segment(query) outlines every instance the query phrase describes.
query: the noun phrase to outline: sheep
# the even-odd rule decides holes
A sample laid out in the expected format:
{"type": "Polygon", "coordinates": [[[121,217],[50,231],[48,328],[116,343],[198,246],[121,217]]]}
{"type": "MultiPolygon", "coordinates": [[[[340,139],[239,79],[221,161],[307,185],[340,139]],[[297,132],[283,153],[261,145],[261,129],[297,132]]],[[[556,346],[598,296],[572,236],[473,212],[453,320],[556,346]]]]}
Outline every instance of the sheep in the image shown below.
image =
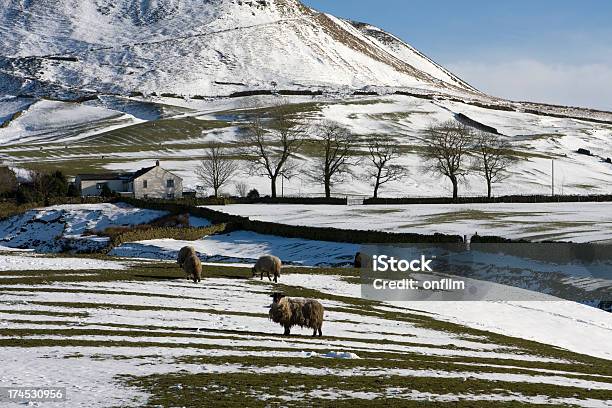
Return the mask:
{"type": "Polygon", "coordinates": [[[252,273],[254,278],[259,272],[261,275],[261,280],[263,280],[264,271],[271,282],[272,280],[270,274],[274,274],[274,282],[277,283],[281,273],[282,263],[280,259],[275,256],[267,255],[259,258],[259,259],[255,265],[252,269],[252,273]]]}
{"type": "Polygon", "coordinates": [[[290,336],[290,331],[293,326],[307,327],[313,329],[313,337],[316,336],[322,337],[322,328],[324,316],[324,309],[321,303],[312,299],[287,298],[281,293],[275,293],[271,295],[273,302],[270,308],[269,315],[270,320],[283,326],[285,330],[283,335],[290,336]]]}
{"type": "Polygon", "coordinates": [[[196,251],[194,247],[190,246],[185,246],[179,251],[177,259],[177,262],[182,269],[184,263],[186,259],[189,255],[196,255],[196,251]]]}
{"type": "Polygon", "coordinates": [[[198,256],[194,254],[190,254],[185,258],[183,265],[183,269],[187,275],[187,279],[193,279],[194,283],[198,283],[201,282],[202,272],[202,267],[201,262],[198,256]]]}

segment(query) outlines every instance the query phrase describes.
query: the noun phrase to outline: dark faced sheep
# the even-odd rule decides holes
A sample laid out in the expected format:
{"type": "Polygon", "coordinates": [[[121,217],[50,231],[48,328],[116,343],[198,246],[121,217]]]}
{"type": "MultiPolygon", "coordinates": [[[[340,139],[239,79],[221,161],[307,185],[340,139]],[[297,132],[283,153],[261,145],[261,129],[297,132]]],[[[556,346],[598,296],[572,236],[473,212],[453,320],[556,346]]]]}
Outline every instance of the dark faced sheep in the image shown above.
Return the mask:
{"type": "Polygon", "coordinates": [[[284,335],[289,336],[291,328],[294,326],[307,327],[313,329],[313,336],[322,336],[322,329],[324,314],[324,309],[321,303],[315,300],[310,299],[288,298],[279,292],[272,295],[273,301],[269,313],[269,317],[273,322],[278,323],[285,328],[284,335]]]}
{"type": "Polygon", "coordinates": [[[183,267],[188,279],[193,279],[194,283],[198,283],[201,282],[202,272],[202,267],[200,259],[197,255],[191,254],[184,260],[183,267]]]}
{"type": "Polygon", "coordinates": [[[179,251],[177,259],[177,262],[181,268],[182,268],[185,261],[188,256],[192,255],[196,255],[196,251],[194,247],[190,246],[185,246],[179,251]]]}
{"type": "Polygon", "coordinates": [[[274,276],[274,282],[277,283],[281,273],[282,263],[280,259],[275,256],[267,255],[260,258],[252,269],[253,277],[255,277],[259,272],[261,275],[261,280],[263,280],[264,273],[266,273],[269,280],[272,281],[271,274],[274,276]]]}

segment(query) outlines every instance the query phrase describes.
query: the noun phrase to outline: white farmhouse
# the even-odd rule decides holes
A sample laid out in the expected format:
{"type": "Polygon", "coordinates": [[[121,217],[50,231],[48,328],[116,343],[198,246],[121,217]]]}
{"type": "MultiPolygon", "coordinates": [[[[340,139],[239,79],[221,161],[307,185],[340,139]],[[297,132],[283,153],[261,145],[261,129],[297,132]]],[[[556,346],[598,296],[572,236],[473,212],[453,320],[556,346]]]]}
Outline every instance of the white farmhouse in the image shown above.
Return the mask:
{"type": "Polygon", "coordinates": [[[161,199],[167,199],[182,198],[183,187],[181,178],[174,174],[162,168],[157,160],[155,166],[143,168],[134,173],[81,174],[76,177],[75,183],[80,192],[82,197],[93,196],[100,196],[106,185],[110,191],[124,196],[142,199],[150,198],[161,199]]]}

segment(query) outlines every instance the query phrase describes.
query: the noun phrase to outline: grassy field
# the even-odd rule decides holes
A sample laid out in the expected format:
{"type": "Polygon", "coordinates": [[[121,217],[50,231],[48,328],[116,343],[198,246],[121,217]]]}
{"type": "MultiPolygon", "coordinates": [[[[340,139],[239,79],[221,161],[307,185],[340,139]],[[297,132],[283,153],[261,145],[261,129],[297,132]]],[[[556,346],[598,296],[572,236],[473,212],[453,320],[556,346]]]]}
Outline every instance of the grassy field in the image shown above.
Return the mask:
{"type": "Polygon", "coordinates": [[[0,346],[6,365],[26,367],[14,378],[25,382],[35,377],[38,384],[66,384],[76,406],[202,406],[203,401],[214,401],[215,407],[314,406],[438,406],[444,403],[460,407],[517,406],[545,404],[583,406],[612,399],[612,367],[609,362],[529,341],[473,329],[437,319],[435,315],[403,309],[329,290],[322,292],[300,284],[307,276],[344,285],[357,280],[356,271],[349,269],[286,268],[279,284],[250,279],[250,269],[225,266],[206,266],[201,286],[186,281],[174,263],[133,263],[124,270],[40,271],[0,272],[0,314],[3,324],[0,346]],[[306,330],[294,329],[292,338],[281,337],[282,328],[267,320],[268,295],[273,291],[319,299],[327,307],[323,339],[312,339],[306,330]],[[85,381],[61,370],[73,366],[91,373],[85,381]],[[354,352],[359,358],[346,359],[323,357],[330,351],[354,352]],[[99,393],[113,388],[111,396],[99,393]],[[86,391],[98,394],[82,395],[86,391]]]}

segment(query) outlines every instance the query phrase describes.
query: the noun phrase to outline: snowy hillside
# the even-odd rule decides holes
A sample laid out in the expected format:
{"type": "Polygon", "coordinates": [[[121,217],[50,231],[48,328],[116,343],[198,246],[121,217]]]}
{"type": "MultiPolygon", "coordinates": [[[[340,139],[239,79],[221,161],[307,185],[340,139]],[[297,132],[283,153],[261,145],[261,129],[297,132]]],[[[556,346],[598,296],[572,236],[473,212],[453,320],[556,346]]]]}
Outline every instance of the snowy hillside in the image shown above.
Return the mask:
{"type": "MultiPolygon", "coordinates": [[[[62,170],[70,175],[111,170],[134,171],[162,159],[164,167],[184,177],[186,187],[195,188],[198,184],[194,171],[205,152],[206,142],[236,142],[248,114],[286,102],[300,119],[335,121],[365,139],[378,134],[393,137],[403,153],[396,163],[408,168],[408,178],[384,185],[382,196],[437,196],[449,194],[450,183],[422,172],[423,131],[433,123],[465,117],[499,131],[521,160],[509,170],[510,179],[493,187],[493,195],[520,194],[548,194],[551,190],[551,160],[555,159],[557,194],[609,194],[612,190],[612,165],[604,161],[612,155],[612,113],[577,108],[508,101],[482,94],[395,36],[369,24],[343,20],[305,7],[297,0],[250,1],[224,0],[93,1],[47,0],[36,1],[0,0],[0,160],[18,169],[62,170]],[[577,149],[589,149],[594,156],[578,155],[577,149]],[[244,96],[255,90],[273,95],[244,96]]],[[[335,186],[334,194],[369,196],[373,191],[362,165],[347,184],[335,186]]],[[[314,195],[322,193],[322,187],[298,175],[285,183],[286,195],[314,195]]],[[[472,173],[461,187],[460,195],[481,195],[487,190],[481,178],[472,173]]],[[[250,175],[248,184],[269,195],[268,180],[250,175]]],[[[298,164],[304,169],[312,164],[312,157],[304,154],[298,164]]],[[[234,193],[232,185],[224,192],[234,193]]]]}
{"type": "Polygon", "coordinates": [[[153,221],[167,214],[161,211],[144,210],[121,204],[94,204],[92,205],[64,205],[31,210],[19,215],[0,221],[0,248],[9,249],[27,249],[39,252],[52,252],[75,251],[79,252],[98,251],[109,245],[109,238],[95,235],[110,227],[140,225],[153,221]]]}
{"type": "MultiPolygon", "coordinates": [[[[454,119],[460,114],[498,130],[511,145],[519,161],[508,169],[511,178],[493,186],[493,195],[520,194],[551,194],[551,159],[555,160],[557,194],[608,194],[612,192],[612,165],[603,160],[612,156],[612,113],[608,123],[595,122],[599,116],[582,110],[590,118],[554,117],[526,112],[517,107],[515,111],[492,109],[446,98],[426,99],[405,95],[351,96],[289,97],[267,96],[237,98],[217,98],[210,100],[187,100],[172,98],[122,98],[105,96],[85,103],[74,103],[6,97],[5,117],[10,118],[0,130],[0,158],[19,168],[61,169],[71,176],[81,173],[112,171],[135,171],[161,160],[165,168],[178,174],[185,179],[184,185],[192,188],[198,185],[195,169],[206,152],[205,144],[212,141],[230,143],[238,142],[241,127],[250,114],[261,108],[269,108],[280,102],[290,103],[299,118],[312,121],[329,120],[340,124],[365,140],[374,135],[384,135],[394,138],[403,154],[396,162],[408,169],[407,179],[386,184],[380,194],[385,197],[401,196],[447,196],[450,190],[450,183],[423,172],[421,153],[423,133],[432,123],[454,119]],[[578,155],[579,148],[589,149],[594,156],[578,155]]],[[[365,166],[357,166],[350,180],[333,188],[335,195],[372,195],[371,181],[364,178],[365,166]]],[[[285,195],[310,195],[323,193],[322,186],[298,174],[285,182],[285,195]]],[[[460,195],[480,195],[486,193],[486,185],[478,174],[470,174],[460,188],[460,195]]],[[[248,184],[265,194],[269,194],[269,184],[266,178],[248,175],[248,184]]],[[[305,153],[296,162],[302,169],[310,166],[313,159],[305,153]]],[[[224,190],[234,194],[234,187],[229,184],[224,190]]]]}
{"type": "Polygon", "coordinates": [[[452,75],[410,46],[374,27],[356,28],[352,23],[309,9],[296,0],[245,1],[225,0],[94,1],[48,1],[26,2],[15,0],[0,0],[0,92],[15,94],[20,93],[59,94],[72,90],[127,94],[133,92],[199,95],[223,95],[251,89],[294,89],[316,87],[330,88],[376,86],[385,86],[474,91],[471,87],[452,75]]]}

